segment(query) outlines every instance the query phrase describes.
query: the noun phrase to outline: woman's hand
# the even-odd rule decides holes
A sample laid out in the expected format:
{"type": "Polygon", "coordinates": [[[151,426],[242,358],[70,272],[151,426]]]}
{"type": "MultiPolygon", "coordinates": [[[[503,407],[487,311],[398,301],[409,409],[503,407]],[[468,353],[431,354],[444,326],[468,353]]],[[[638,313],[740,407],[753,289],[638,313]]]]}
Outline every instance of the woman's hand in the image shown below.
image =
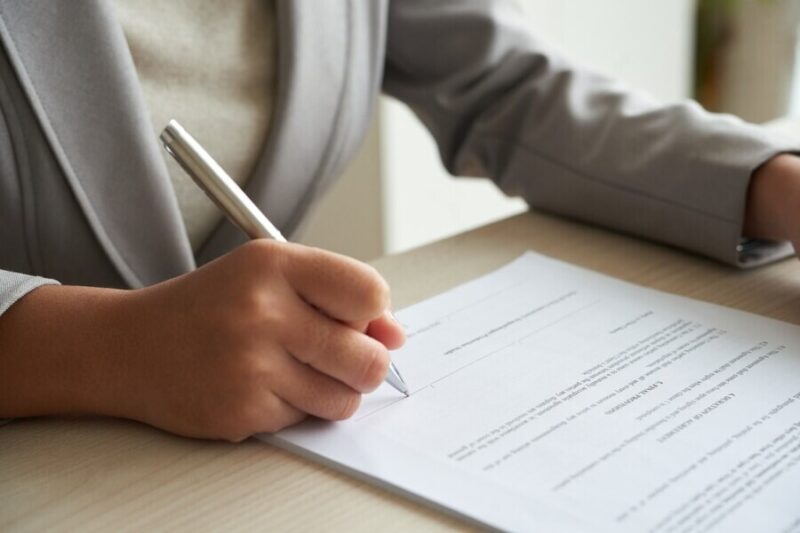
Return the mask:
{"type": "Polygon", "coordinates": [[[380,386],[389,366],[388,350],[403,344],[403,330],[389,315],[389,288],[377,272],[363,263],[317,249],[262,240],[252,242],[191,273],[145,289],[130,291],[68,287],[41,287],[20,301],[0,319],[0,391],[14,389],[17,393],[0,394],[0,418],[70,412],[106,414],[139,420],[181,435],[238,441],[258,432],[274,432],[311,415],[332,420],[346,419],[356,411],[362,394],[380,386]],[[347,324],[359,324],[370,336],[347,324]]]}

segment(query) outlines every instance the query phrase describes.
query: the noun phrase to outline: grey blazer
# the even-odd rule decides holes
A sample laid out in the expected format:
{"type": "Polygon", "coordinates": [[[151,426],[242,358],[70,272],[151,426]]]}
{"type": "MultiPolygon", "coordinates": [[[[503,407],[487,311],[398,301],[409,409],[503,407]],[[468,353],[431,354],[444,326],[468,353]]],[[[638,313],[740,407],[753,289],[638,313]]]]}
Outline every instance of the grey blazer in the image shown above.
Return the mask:
{"type": "MultiPolygon", "coordinates": [[[[278,0],[279,88],[271,132],[246,191],[287,235],[293,232],[314,200],[327,188],[359,146],[380,90],[407,103],[434,135],[445,165],[453,174],[490,177],[506,194],[523,196],[532,206],[674,245],[736,264],[747,187],[752,170],[773,155],[797,148],[733,117],[708,114],[692,102],[666,106],[613,81],[573,66],[528,33],[514,4],[503,0],[278,0]]],[[[195,258],[191,252],[164,163],[150,125],[126,41],[109,5],[102,1],[0,0],[0,270],[0,312],[48,277],[61,283],[138,288],[184,273],[244,242],[241,234],[223,221],[195,258]]]]}

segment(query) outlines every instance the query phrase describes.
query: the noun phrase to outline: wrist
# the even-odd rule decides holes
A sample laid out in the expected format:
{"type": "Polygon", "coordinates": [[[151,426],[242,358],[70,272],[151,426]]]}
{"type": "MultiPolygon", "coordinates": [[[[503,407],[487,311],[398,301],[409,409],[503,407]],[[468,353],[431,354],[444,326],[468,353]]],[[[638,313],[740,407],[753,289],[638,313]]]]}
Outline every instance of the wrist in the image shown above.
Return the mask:
{"type": "Polygon", "coordinates": [[[755,171],[749,187],[743,232],[746,237],[778,241],[783,240],[797,241],[800,236],[800,225],[798,221],[797,212],[800,207],[800,157],[787,154],[781,154],[769,160],[755,171]]]}
{"type": "Polygon", "coordinates": [[[14,304],[0,319],[0,404],[3,410],[0,416],[16,417],[61,414],[116,414],[118,389],[114,377],[114,358],[119,357],[115,350],[119,329],[116,324],[117,306],[126,291],[81,287],[45,286],[34,290],[14,304]]]}

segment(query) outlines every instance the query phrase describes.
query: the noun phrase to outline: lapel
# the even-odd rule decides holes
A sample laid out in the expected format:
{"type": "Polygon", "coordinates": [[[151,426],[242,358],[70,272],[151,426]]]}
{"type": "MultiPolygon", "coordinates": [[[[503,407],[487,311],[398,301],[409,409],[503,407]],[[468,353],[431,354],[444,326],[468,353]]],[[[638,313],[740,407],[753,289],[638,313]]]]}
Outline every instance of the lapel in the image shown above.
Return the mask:
{"type": "MultiPolygon", "coordinates": [[[[341,137],[342,101],[346,87],[352,8],[350,0],[327,1],[311,0],[276,0],[278,43],[278,87],[266,148],[245,187],[245,192],[285,234],[291,235],[313,194],[314,186],[326,173],[335,157],[336,139],[341,137]]],[[[225,219],[198,253],[198,262],[202,264],[245,241],[243,233],[225,219]]]]}
{"type": "Polygon", "coordinates": [[[0,37],[49,143],[77,200],[98,240],[123,279],[132,287],[145,286],[191,270],[194,262],[158,143],[151,128],[133,63],[121,28],[109,6],[100,0],[73,2],[34,2],[10,0],[0,2],[0,37]]]}

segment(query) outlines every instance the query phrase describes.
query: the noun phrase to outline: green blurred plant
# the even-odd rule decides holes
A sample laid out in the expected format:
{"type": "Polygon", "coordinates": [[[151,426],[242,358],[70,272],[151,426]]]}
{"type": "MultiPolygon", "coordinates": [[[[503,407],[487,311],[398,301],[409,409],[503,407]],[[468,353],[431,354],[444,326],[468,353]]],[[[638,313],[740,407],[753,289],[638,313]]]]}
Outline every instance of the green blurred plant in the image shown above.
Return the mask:
{"type": "Polygon", "coordinates": [[[731,23],[733,11],[745,2],[755,2],[763,4],[772,4],[787,0],[698,0],[696,16],[694,82],[694,96],[708,108],[713,110],[717,109],[721,60],[721,54],[728,42],[734,37],[731,23]]]}

